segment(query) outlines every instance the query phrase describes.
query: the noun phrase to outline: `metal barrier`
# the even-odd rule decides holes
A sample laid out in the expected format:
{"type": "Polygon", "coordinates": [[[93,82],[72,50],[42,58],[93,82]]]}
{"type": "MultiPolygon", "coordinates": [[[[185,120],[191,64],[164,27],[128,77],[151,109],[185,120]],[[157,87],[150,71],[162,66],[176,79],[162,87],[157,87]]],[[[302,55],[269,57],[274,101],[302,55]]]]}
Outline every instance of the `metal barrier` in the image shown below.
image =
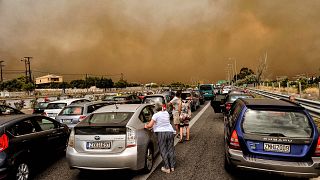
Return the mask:
{"type": "MultiPolygon", "coordinates": [[[[295,98],[296,102],[298,103],[309,111],[311,115],[315,116],[319,118],[320,118],[320,102],[318,101],[314,101],[306,99],[300,98],[295,98]]],[[[250,88],[249,90],[253,93],[261,95],[269,98],[278,99],[282,98],[289,99],[289,97],[290,96],[281,94],[265,91],[264,90],[252,89],[250,88]]]]}

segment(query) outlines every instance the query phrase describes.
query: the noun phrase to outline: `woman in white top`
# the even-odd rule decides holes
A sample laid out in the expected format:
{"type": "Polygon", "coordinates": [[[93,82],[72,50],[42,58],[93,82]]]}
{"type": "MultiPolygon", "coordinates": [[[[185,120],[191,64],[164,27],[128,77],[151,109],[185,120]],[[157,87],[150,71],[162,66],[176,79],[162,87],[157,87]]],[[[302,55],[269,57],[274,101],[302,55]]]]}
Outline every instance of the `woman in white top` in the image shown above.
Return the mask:
{"type": "Polygon", "coordinates": [[[163,110],[162,106],[160,103],[156,103],[155,106],[155,111],[159,111],[153,115],[151,120],[147,125],[146,123],[145,128],[152,128],[156,135],[157,136],[160,153],[164,162],[164,166],[160,169],[164,172],[169,173],[174,170],[176,162],[175,160],[174,143],[174,129],[173,129],[171,124],[170,123],[170,117],[169,113],[165,110],[163,110]]]}

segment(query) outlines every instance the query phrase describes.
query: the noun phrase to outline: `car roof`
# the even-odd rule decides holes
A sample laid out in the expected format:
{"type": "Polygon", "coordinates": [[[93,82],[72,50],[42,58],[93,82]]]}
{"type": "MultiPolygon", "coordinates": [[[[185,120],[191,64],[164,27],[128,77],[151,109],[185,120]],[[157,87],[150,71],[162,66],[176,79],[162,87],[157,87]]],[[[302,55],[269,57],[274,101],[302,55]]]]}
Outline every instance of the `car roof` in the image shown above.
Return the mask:
{"type": "Polygon", "coordinates": [[[288,101],[284,100],[272,99],[260,98],[262,99],[252,98],[244,98],[246,99],[239,98],[239,100],[244,102],[245,105],[249,108],[266,108],[289,109],[302,110],[306,109],[304,108],[298,104],[288,101]]]}
{"type": "Polygon", "coordinates": [[[68,104],[74,102],[72,101],[83,100],[87,100],[89,99],[81,98],[75,98],[71,99],[60,100],[49,102],[52,103],[67,103],[68,104]]]}
{"type": "Polygon", "coordinates": [[[11,115],[1,116],[0,125],[0,126],[8,123],[9,122],[13,122],[20,121],[20,120],[25,118],[39,116],[39,115],[22,114],[21,114],[17,115],[11,115]]]}
{"type": "Polygon", "coordinates": [[[102,107],[95,111],[95,113],[110,112],[135,112],[138,108],[150,105],[151,104],[113,104],[115,105],[110,105],[102,107]]]}
{"type": "Polygon", "coordinates": [[[158,97],[160,96],[163,97],[167,95],[163,94],[153,94],[151,95],[146,95],[145,98],[150,97],[158,97]]]}
{"type": "Polygon", "coordinates": [[[108,104],[108,102],[106,101],[94,101],[90,102],[84,102],[73,104],[71,104],[65,107],[75,107],[84,106],[88,106],[98,104],[108,104]]]}

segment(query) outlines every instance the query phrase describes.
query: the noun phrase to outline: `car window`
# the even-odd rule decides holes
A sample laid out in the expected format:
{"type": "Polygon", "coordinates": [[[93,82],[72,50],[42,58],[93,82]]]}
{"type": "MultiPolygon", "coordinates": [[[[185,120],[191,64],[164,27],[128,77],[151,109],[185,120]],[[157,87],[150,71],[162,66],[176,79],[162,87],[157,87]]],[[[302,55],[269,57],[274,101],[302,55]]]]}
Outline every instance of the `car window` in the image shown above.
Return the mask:
{"type": "Polygon", "coordinates": [[[61,115],[82,115],[83,113],[83,107],[79,106],[68,106],[70,107],[66,107],[58,114],[61,115]]]}
{"type": "Polygon", "coordinates": [[[143,112],[141,112],[139,116],[139,118],[141,122],[146,123],[147,122],[143,114],[143,112]]]}
{"type": "Polygon", "coordinates": [[[233,106],[232,112],[230,114],[230,119],[229,117],[230,121],[230,127],[233,128],[235,124],[237,119],[238,119],[238,117],[240,114],[242,109],[240,104],[238,103],[234,103],[233,106]]]}
{"type": "Polygon", "coordinates": [[[128,121],[129,121],[133,114],[133,112],[107,112],[103,113],[97,113],[93,114],[88,118],[82,121],[82,122],[98,124],[110,123],[115,124],[122,123],[128,121]]]}
{"type": "Polygon", "coordinates": [[[42,131],[50,130],[53,129],[58,128],[58,124],[49,119],[40,117],[41,118],[37,118],[35,122],[39,125],[42,131]]]}
{"type": "Polygon", "coordinates": [[[312,133],[312,128],[308,118],[304,113],[300,112],[293,112],[277,111],[255,110],[248,109],[245,113],[242,125],[245,134],[246,133],[271,136],[289,137],[296,138],[307,138],[311,137],[312,133]]]}
{"type": "Polygon", "coordinates": [[[165,104],[165,101],[163,97],[159,96],[151,96],[149,97],[145,97],[144,102],[144,103],[148,103],[155,104],[157,102],[162,103],[160,104],[165,104]]]}
{"type": "Polygon", "coordinates": [[[142,110],[142,114],[144,115],[146,121],[149,122],[151,120],[153,113],[152,109],[151,111],[150,108],[151,107],[146,107],[142,110]]]}
{"type": "Polygon", "coordinates": [[[17,136],[29,134],[34,133],[36,132],[36,128],[35,127],[32,123],[31,120],[23,120],[25,121],[21,121],[15,124],[8,129],[8,130],[12,135],[17,136]]]}
{"type": "Polygon", "coordinates": [[[67,104],[68,103],[49,103],[46,109],[63,109],[67,104]]]}

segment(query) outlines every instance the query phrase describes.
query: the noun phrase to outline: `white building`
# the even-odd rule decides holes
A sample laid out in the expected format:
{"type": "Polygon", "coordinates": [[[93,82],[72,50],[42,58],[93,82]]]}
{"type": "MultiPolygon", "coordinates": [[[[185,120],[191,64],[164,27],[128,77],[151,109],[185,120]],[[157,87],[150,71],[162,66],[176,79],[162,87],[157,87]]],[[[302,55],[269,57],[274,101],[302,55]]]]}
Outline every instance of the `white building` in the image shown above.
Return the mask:
{"type": "Polygon", "coordinates": [[[36,83],[37,85],[40,84],[54,83],[53,82],[59,83],[63,82],[63,77],[61,76],[59,76],[51,74],[49,75],[48,75],[36,78],[36,83]]]}

